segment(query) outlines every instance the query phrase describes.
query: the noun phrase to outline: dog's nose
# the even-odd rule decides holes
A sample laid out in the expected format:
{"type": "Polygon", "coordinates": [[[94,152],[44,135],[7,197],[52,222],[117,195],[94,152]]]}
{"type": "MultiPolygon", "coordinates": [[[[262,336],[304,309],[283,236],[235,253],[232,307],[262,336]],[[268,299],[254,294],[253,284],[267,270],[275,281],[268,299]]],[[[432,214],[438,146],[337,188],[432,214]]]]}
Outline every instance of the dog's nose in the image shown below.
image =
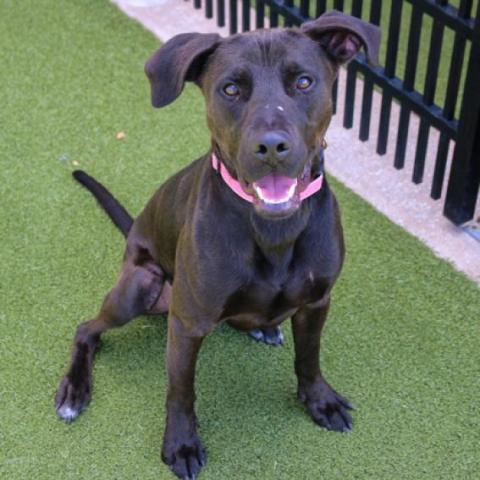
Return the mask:
{"type": "Polygon", "coordinates": [[[283,160],[290,154],[290,143],[289,139],[285,133],[277,131],[269,131],[263,135],[254,142],[253,148],[256,158],[263,161],[276,160],[283,160]]]}

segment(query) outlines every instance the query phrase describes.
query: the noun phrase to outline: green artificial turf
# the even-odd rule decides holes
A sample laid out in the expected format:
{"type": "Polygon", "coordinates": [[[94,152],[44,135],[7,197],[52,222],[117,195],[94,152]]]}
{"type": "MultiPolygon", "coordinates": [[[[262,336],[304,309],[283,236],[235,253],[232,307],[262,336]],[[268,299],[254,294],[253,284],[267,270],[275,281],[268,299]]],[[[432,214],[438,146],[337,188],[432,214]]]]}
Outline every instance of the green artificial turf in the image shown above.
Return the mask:
{"type": "MultiPolygon", "coordinates": [[[[95,314],[104,295],[116,279],[124,241],[90,196],[70,178],[75,162],[106,184],[133,213],[138,213],[157,185],[180,167],[207,150],[208,138],[201,95],[190,86],[176,103],[159,112],[149,105],[149,88],[143,73],[144,61],[158,45],[155,39],[105,1],[0,1],[0,225],[0,479],[173,479],[158,455],[164,426],[165,376],[164,362],[166,327],[164,318],[142,318],[121,329],[107,333],[96,361],[94,398],[90,408],[69,426],[55,417],[53,395],[67,364],[75,325],[95,314]],[[124,141],[114,138],[118,131],[126,132],[124,141]]],[[[344,271],[336,287],[323,342],[322,363],[327,379],[356,405],[353,434],[330,433],[315,426],[295,399],[291,327],[285,324],[286,347],[268,348],[224,326],[205,340],[197,368],[197,411],[210,460],[200,477],[206,479],[471,479],[480,472],[479,377],[480,289],[333,179],[332,183],[342,207],[348,253],[344,271]]]]}

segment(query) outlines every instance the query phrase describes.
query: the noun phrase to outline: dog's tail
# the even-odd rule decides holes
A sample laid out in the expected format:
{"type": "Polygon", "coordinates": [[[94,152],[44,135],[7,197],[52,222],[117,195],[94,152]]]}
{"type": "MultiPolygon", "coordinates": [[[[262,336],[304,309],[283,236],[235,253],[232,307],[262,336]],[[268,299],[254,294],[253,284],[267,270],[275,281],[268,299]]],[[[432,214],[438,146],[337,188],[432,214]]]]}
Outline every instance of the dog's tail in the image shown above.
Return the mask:
{"type": "Polygon", "coordinates": [[[111,219],[115,225],[123,234],[126,238],[130,230],[133,223],[133,219],[125,209],[105,187],[82,170],[75,170],[72,174],[74,178],[88,190],[90,191],[111,219]]]}

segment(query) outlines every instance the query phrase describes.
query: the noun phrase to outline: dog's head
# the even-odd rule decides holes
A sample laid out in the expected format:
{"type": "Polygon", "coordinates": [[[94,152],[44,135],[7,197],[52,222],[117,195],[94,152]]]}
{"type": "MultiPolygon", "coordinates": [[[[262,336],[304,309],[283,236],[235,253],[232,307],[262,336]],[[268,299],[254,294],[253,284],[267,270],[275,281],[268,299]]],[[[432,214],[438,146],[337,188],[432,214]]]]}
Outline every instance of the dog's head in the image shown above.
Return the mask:
{"type": "Polygon", "coordinates": [[[181,92],[186,81],[192,81],[199,85],[206,99],[208,124],[211,131],[213,148],[232,176],[238,179],[244,190],[255,198],[255,207],[260,214],[285,216],[295,211],[300,205],[300,194],[308,185],[317,170],[321,146],[332,115],[331,90],[340,65],[350,61],[363,46],[369,60],[376,62],[380,39],[379,28],[354,17],[333,11],[302,25],[301,29],[283,29],[263,30],[240,34],[224,39],[216,34],[181,34],[170,40],[147,61],[145,69],[151,84],[152,102],[155,107],[162,107],[172,102],[181,92]]]}

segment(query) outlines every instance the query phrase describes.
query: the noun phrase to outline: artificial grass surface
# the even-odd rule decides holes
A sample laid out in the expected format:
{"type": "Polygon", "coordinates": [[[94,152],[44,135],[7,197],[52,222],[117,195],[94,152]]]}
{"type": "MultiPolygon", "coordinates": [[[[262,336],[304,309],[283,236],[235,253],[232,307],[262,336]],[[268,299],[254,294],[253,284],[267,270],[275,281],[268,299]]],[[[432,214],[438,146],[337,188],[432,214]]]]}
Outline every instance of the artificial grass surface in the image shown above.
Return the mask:
{"type": "MultiPolygon", "coordinates": [[[[73,161],[105,183],[135,215],[161,181],[209,148],[202,98],[191,86],[175,104],[159,112],[151,107],[142,64],[157,46],[157,41],[105,1],[60,2],[3,0],[0,4],[0,120],[1,201],[0,258],[2,273],[0,281],[0,477],[7,479],[173,479],[158,455],[164,426],[165,377],[164,366],[166,327],[164,318],[142,318],[117,331],[107,333],[96,361],[94,399],[89,409],[71,426],[56,419],[52,401],[56,386],[67,365],[75,325],[95,314],[103,297],[116,278],[123,250],[123,239],[88,194],[71,180],[73,161]],[[124,141],[114,139],[117,131],[127,132],[124,141]]],[[[210,460],[200,478],[277,479],[472,479],[479,473],[479,324],[480,300],[478,288],[337,182],[331,181],[342,208],[348,253],[344,271],[334,291],[334,299],[323,342],[322,363],[327,379],[359,408],[354,414],[354,433],[345,436],[317,428],[296,400],[290,327],[285,323],[286,347],[269,349],[226,327],[221,328],[205,340],[197,370],[197,411],[210,460]]]]}

